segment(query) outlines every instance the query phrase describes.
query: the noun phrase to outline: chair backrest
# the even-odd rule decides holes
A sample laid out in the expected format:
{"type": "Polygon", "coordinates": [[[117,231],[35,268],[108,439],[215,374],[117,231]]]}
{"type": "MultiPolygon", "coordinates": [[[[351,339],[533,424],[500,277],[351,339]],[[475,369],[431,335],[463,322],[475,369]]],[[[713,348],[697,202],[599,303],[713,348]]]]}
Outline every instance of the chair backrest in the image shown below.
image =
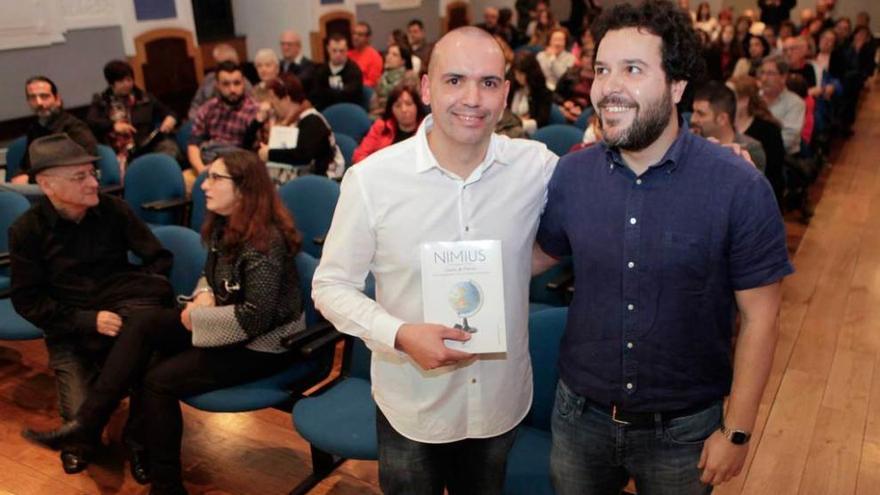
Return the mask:
{"type": "Polygon", "coordinates": [[[24,156],[27,151],[27,138],[23,136],[14,140],[8,145],[6,153],[6,181],[8,182],[10,178],[19,172],[24,156]]]}
{"type": "Polygon", "coordinates": [[[175,139],[179,148],[181,149],[182,156],[186,157],[187,153],[188,143],[192,132],[193,122],[189,120],[182,123],[175,135],[175,139]]]}
{"type": "Polygon", "coordinates": [[[206,177],[206,173],[201,173],[194,182],[191,194],[191,206],[189,224],[190,228],[196,232],[200,232],[206,213],[206,201],[205,194],[201,187],[206,177]]]}
{"type": "Polygon", "coordinates": [[[532,313],[529,318],[529,351],[532,362],[534,391],[532,407],[526,419],[526,423],[536,428],[550,432],[550,423],[558,378],[558,365],[559,349],[567,318],[567,308],[552,308],[532,313]]]}
{"type": "Polygon", "coordinates": [[[174,224],[180,213],[175,210],[158,212],[154,211],[148,211],[140,206],[145,203],[158,200],[180,198],[184,197],[185,189],[183,178],[180,168],[176,161],[168,155],[160,153],[150,153],[141,156],[132,161],[128,166],[125,179],[124,199],[132,208],[137,216],[146,222],[159,225],[169,225],[174,224]]]}
{"type": "Polygon", "coordinates": [[[157,226],[153,232],[164,247],[173,253],[174,259],[170,279],[176,293],[188,295],[192,293],[203,271],[207,255],[207,251],[203,245],[199,234],[185,227],[174,225],[157,226]]]}
{"type": "Polygon", "coordinates": [[[354,152],[357,147],[357,143],[353,138],[346,134],[342,133],[335,133],[336,144],[339,146],[345,160],[345,165],[346,169],[352,165],[353,155],[354,152]]]}
{"type": "Polygon", "coordinates": [[[324,237],[328,232],[339,195],[339,185],[334,181],[325,177],[316,175],[308,175],[296,179],[285,184],[278,190],[284,204],[293,215],[295,223],[303,236],[302,249],[307,253],[318,259],[321,255],[321,246],[314,242],[315,237],[324,237]]]}
{"type": "Polygon", "coordinates": [[[303,308],[306,315],[306,321],[307,327],[320,321],[311,296],[311,289],[313,276],[318,264],[317,259],[302,250],[297,255],[295,261],[300,284],[300,289],[303,301],[303,308]]]}
{"type": "Polygon", "coordinates": [[[564,294],[560,291],[551,290],[547,288],[547,284],[559,276],[565,271],[571,269],[572,264],[571,257],[564,257],[559,263],[542,273],[533,276],[530,282],[529,297],[530,302],[546,304],[553,306],[565,306],[567,301],[564,294]]]}
{"type": "Polygon", "coordinates": [[[589,120],[594,113],[592,106],[584,108],[578,119],[574,122],[574,126],[580,129],[585,131],[588,126],[589,120]]]}
{"type": "Polygon", "coordinates": [[[99,159],[96,164],[97,168],[100,172],[100,183],[102,186],[117,185],[122,183],[119,164],[116,154],[109,146],[99,144],[97,147],[97,152],[99,159]]]}
{"type": "Polygon", "coordinates": [[[372,98],[374,94],[374,90],[368,86],[364,85],[362,87],[362,95],[361,106],[368,112],[370,111],[370,107],[372,98]]]}
{"type": "Polygon", "coordinates": [[[548,123],[548,125],[562,125],[567,124],[565,117],[560,108],[555,102],[551,106],[548,123]]]}
{"type": "Polygon", "coordinates": [[[532,136],[532,138],[544,143],[553,152],[559,156],[566,154],[572,146],[581,142],[583,138],[583,131],[571,125],[560,125],[549,125],[538,129],[532,136]]]}
{"type": "Polygon", "coordinates": [[[366,135],[372,123],[367,113],[361,106],[351,103],[336,103],[325,108],[322,113],[329,123],[333,132],[346,134],[358,142],[366,135]]]}
{"type": "Polygon", "coordinates": [[[30,203],[24,196],[16,192],[8,191],[0,191],[0,252],[8,252],[9,248],[8,241],[8,230],[18,217],[30,208],[30,203]]]}

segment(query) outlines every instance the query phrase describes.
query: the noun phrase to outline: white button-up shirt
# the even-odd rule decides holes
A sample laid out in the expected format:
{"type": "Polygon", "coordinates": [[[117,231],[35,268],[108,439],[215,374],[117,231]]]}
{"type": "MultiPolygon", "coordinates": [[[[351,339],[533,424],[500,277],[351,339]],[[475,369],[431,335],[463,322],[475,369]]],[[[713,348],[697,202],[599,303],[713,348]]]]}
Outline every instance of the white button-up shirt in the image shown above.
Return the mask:
{"type": "Polygon", "coordinates": [[[486,438],[503,434],[517,425],[527,415],[532,399],[532,375],[528,349],[528,296],[532,250],[539,218],[546,201],[546,188],[558,158],[541,143],[493,135],[484,161],[465,180],[441,168],[429,148],[426,137],[433,123],[429,115],[413,137],[373,154],[345,174],[341,194],[313,283],[313,296],[317,308],[339,331],[362,338],[372,351],[371,371],[373,398],[396,431],[413,440],[428,443],[446,443],[468,438],[486,438]],[[420,264],[420,246],[427,241],[502,240],[507,353],[480,355],[475,359],[429,371],[423,370],[404,353],[393,348],[397,331],[402,324],[423,322],[420,264]],[[376,279],[376,301],[361,293],[369,271],[376,279]]]}

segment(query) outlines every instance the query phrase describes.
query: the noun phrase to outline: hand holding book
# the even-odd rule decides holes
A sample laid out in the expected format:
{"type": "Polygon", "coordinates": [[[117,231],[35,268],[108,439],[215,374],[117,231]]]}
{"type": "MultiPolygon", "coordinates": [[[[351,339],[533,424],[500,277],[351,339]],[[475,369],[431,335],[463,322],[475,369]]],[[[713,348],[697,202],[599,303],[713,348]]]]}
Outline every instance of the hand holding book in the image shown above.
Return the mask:
{"type": "Polygon", "coordinates": [[[470,334],[464,331],[436,324],[422,323],[418,324],[404,324],[398,330],[395,342],[395,347],[409,355],[422,369],[429,370],[444,366],[452,365],[471,358],[473,354],[451,349],[444,344],[444,340],[466,341],[470,339],[470,334]]]}

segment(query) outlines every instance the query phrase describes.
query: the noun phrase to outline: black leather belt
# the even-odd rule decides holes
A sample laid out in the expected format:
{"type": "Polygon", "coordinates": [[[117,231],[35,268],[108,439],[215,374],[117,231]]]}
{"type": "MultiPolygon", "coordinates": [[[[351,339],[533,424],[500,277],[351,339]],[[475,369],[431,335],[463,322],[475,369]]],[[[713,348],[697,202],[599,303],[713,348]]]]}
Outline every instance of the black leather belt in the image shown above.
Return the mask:
{"type": "Polygon", "coordinates": [[[636,412],[623,410],[615,405],[608,406],[589,399],[585,399],[585,405],[596,409],[610,417],[613,422],[623,426],[634,428],[647,428],[654,427],[655,423],[655,417],[659,414],[661,422],[666,422],[681,417],[692,415],[702,411],[714,405],[715,401],[672,411],[658,412],[636,412]]]}

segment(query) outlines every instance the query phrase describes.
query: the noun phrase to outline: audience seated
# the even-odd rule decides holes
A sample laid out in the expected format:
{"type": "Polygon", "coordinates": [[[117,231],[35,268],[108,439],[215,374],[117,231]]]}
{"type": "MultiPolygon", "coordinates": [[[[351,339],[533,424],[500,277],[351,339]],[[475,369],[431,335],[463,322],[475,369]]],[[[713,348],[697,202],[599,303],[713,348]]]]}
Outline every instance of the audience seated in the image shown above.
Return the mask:
{"type": "Polygon", "coordinates": [[[259,86],[261,89],[265,89],[266,83],[277,78],[280,72],[280,65],[278,57],[272,49],[266,48],[258,50],[254,56],[254,64],[260,81],[259,86]]]}
{"type": "Polygon", "coordinates": [[[738,60],[735,66],[731,77],[746,75],[755,77],[763,59],[770,54],[770,45],[763,37],[755,35],[749,34],[747,38],[747,51],[745,55],[738,60]]]}
{"type": "Polygon", "coordinates": [[[299,79],[308,94],[311,90],[314,76],[315,64],[302,53],[302,44],[300,36],[294,31],[286,31],[281,34],[279,45],[281,49],[280,69],[282,73],[291,73],[299,79]]]}
{"type": "Polygon", "coordinates": [[[764,172],[766,168],[766,156],[761,143],[754,139],[737,131],[734,125],[737,106],[735,93],[719,81],[711,81],[696,89],[693,99],[693,110],[691,118],[690,127],[693,132],[706,138],[713,138],[723,145],[736,144],[740,146],[748,152],[752,162],[758,169],[764,172]]]}
{"type": "Polygon", "coordinates": [[[801,75],[807,83],[808,87],[812,88],[817,85],[818,80],[814,67],[809,63],[810,51],[810,45],[806,38],[802,36],[795,36],[785,40],[783,47],[783,51],[789,69],[789,73],[793,73],[801,75]]]}
{"type": "Polygon", "coordinates": [[[742,52],[747,52],[747,47],[748,37],[753,20],[746,15],[742,15],[736,19],[734,26],[734,39],[742,52]]]}
{"type": "Polygon", "coordinates": [[[383,114],[372,125],[369,131],[355,150],[352,162],[357,163],[371,154],[379,150],[408,138],[415,134],[416,130],[427,113],[416,85],[412,84],[401,83],[393,88],[386,99],[383,114]]]}
{"type": "Polygon", "coordinates": [[[787,63],[782,56],[770,56],[763,61],[759,74],[760,85],[762,96],[772,115],[781,123],[783,141],[787,155],[795,155],[800,151],[801,132],[804,124],[805,108],[804,100],[787,89],[786,82],[789,72],[787,63]]]}
{"type": "MultiPolygon", "coordinates": [[[[216,86],[216,69],[205,75],[202,82],[192,100],[190,106],[188,113],[189,120],[194,120],[200,106],[210,99],[219,95],[216,86]]],[[[231,45],[224,43],[220,43],[213,48],[212,54],[215,64],[219,64],[227,61],[236,64],[240,63],[237,51],[231,45]]],[[[245,79],[245,94],[249,94],[252,89],[250,82],[245,79]]]]}
{"type": "Polygon", "coordinates": [[[427,70],[433,48],[433,43],[427,41],[425,35],[423,22],[419,19],[413,19],[407,25],[406,36],[412,52],[420,61],[419,67],[414,66],[414,70],[419,73],[427,72],[427,70]]]}
{"type": "Polygon", "coordinates": [[[507,7],[499,9],[498,27],[496,35],[498,35],[511,47],[518,46],[523,42],[521,33],[513,23],[513,10],[507,7]]]}
{"type": "MultiPolygon", "coordinates": [[[[26,150],[33,141],[46,135],[63,133],[68,135],[72,140],[86,150],[89,155],[97,156],[97,142],[87,124],[63,110],[63,102],[56,85],[52,80],[44,76],[33,76],[26,81],[25,85],[26,101],[37,119],[28,128],[26,136],[26,150]]],[[[35,178],[30,173],[30,154],[25,152],[17,174],[12,177],[7,177],[7,181],[16,184],[36,183],[35,178]]]]}
{"type": "Polygon", "coordinates": [[[363,76],[363,85],[371,88],[375,87],[383,70],[383,60],[381,54],[370,44],[372,32],[370,25],[365,22],[358,22],[354,27],[352,34],[352,48],[348,50],[347,57],[359,66],[363,76]]]}
{"type": "Polygon", "coordinates": [[[280,185],[296,177],[304,167],[306,173],[325,175],[332,178],[341,177],[344,170],[344,160],[340,151],[336,145],[332,129],[324,117],[315,109],[307,98],[301,83],[292,74],[285,74],[267,83],[268,109],[265,103],[255,117],[255,123],[250,126],[246,142],[253,140],[254,128],[264,125],[269,127],[278,126],[294,127],[298,129],[298,135],[295,146],[287,148],[270,148],[267,143],[260,143],[258,154],[261,160],[279,165],[269,167],[270,173],[275,183],[280,185]]]}
{"type": "Polygon", "coordinates": [[[142,324],[128,326],[118,334],[105,366],[74,419],[55,431],[30,435],[50,447],[71,445],[82,439],[97,439],[119,401],[132,386],[143,389],[145,441],[150,455],[151,495],[177,495],[185,493],[180,460],[183,422],[179,401],[187,397],[271,376],[290,366],[296,360],[282,344],[282,340],[305,328],[305,318],[294,257],[300,248],[301,238],[258,158],[251,152],[233,150],[214,161],[202,186],[206,194],[207,217],[202,232],[202,240],[209,247],[202,278],[182,309],[176,307],[153,309],[142,324]]]}
{"type": "Polygon", "coordinates": [[[778,27],[780,23],[790,18],[791,11],[796,5],[796,0],[758,0],[757,4],[760,10],[760,20],[768,26],[778,27]]]}
{"type": "Polygon", "coordinates": [[[411,53],[406,45],[391,44],[388,47],[385,57],[384,69],[375,89],[375,97],[374,102],[371,102],[372,113],[377,114],[384,111],[386,104],[386,100],[393,89],[402,82],[409,84],[417,85],[419,81],[417,75],[413,69],[411,53]]]}
{"type": "Polygon", "coordinates": [[[508,93],[507,104],[513,114],[521,119],[523,128],[527,135],[531,135],[539,128],[548,124],[553,99],[553,95],[547,87],[543,72],[536,59],[535,55],[529,52],[518,52],[515,57],[514,62],[508,77],[510,84],[510,89],[508,93]]]}
{"type": "Polygon", "coordinates": [[[483,22],[475,25],[493,35],[493,36],[500,33],[499,19],[500,15],[499,8],[490,6],[484,9],[483,14],[483,22]]]}
{"type": "MultiPolygon", "coordinates": [[[[44,332],[50,367],[55,376],[60,414],[66,422],[74,421],[90,390],[100,390],[100,382],[94,382],[103,366],[113,366],[108,356],[119,342],[118,335],[132,332],[138,326],[151,325],[150,316],[155,309],[174,306],[171,284],[163,277],[171,268],[172,256],[122,199],[99,193],[94,164],[98,157],[88,153],[65,134],[54,134],[36,139],[30,146],[31,171],[45,195],[36,206],[20,217],[9,230],[10,245],[12,302],[17,312],[44,332]],[[129,262],[130,252],[141,259],[139,267],[129,262]]],[[[143,414],[138,401],[133,401],[123,439],[131,452],[132,472],[138,482],[145,483],[149,478],[142,454],[147,437],[142,429],[143,414]]],[[[101,426],[94,434],[62,445],[61,459],[64,472],[71,474],[85,470],[100,441],[101,426]]],[[[127,389],[108,406],[107,415],[112,413],[127,389]]],[[[37,441],[53,439],[36,436],[37,441]]]]}
{"type": "Polygon", "coordinates": [[[696,13],[695,27],[709,35],[711,39],[717,38],[719,26],[716,18],[711,15],[711,7],[709,3],[704,1],[699,4],[696,13]]]}
{"type": "Polygon", "coordinates": [[[582,112],[591,108],[590,92],[595,74],[593,67],[593,54],[589,50],[581,53],[580,63],[569,69],[559,82],[554,95],[555,100],[567,121],[573,123],[579,118],[582,112]]]}
{"type": "Polygon", "coordinates": [[[320,65],[315,69],[314,84],[310,98],[319,111],[333,104],[344,102],[360,104],[362,96],[363,78],[360,68],[352,61],[347,58],[347,39],[342,34],[332,34],[327,40],[325,46],[328,59],[326,63],[320,65]]]}
{"type": "Polygon", "coordinates": [[[537,60],[544,75],[547,87],[550,91],[554,91],[559,80],[576,62],[575,56],[570,52],[565,49],[568,44],[568,31],[564,28],[555,28],[549,34],[544,50],[537,54],[537,60]]]}
{"type": "Polygon", "coordinates": [[[737,96],[735,128],[737,132],[751,137],[760,142],[765,152],[766,162],[765,175],[773,188],[777,201],[781,204],[785,188],[785,184],[783,172],[785,156],[785,150],[783,142],[780,123],[770,112],[760,94],[757,80],[748,76],[738,76],[730,79],[728,84],[737,96]]]}
{"type": "Polygon", "coordinates": [[[204,170],[207,164],[215,160],[220,151],[242,147],[248,126],[257,113],[257,105],[250,96],[245,94],[244,77],[240,66],[229,62],[222,62],[217,69],[217,85],[219,96],[213,98],[200,107],[194,120],[187,151],[188,159],[193,168],[185,175],[189,188],[196,176],[204,170]]]}
{"type": "Polygon", "coordinates": [[[559,26],[553,14],[550,10],[547,2],[539,1],[536,7],[536,14],[534,19],[529,24],[525,34],[529,37],[529,45],[538,47],[547,45],[551,31],[559,26]]]}
{"type": "Polygon", "coordinates": [[[718,39],[707,52],[707,68],[710,78],[716,80],[726,80],[732,75],[735,64],[742,54],[742,49],[740,44],[735,41],[735,32],[732,25],[727,24],[720,27],[720,34],[718,39]]]}
{"type": "Polygon", "coordinates": [[[101,142],[108,145],[116,152],[119,163],[123,168],[131,156],[150,152],[162,152],[179,159],[179,149],[171,134],[178,123],[171,109],[150,94],[135,86],[133,70],[129,64],[120,60],[113,60],[104,66],[104,76],[109,86],[102,92],[94,95],[86,119],[96,138],[101,142]]]}

